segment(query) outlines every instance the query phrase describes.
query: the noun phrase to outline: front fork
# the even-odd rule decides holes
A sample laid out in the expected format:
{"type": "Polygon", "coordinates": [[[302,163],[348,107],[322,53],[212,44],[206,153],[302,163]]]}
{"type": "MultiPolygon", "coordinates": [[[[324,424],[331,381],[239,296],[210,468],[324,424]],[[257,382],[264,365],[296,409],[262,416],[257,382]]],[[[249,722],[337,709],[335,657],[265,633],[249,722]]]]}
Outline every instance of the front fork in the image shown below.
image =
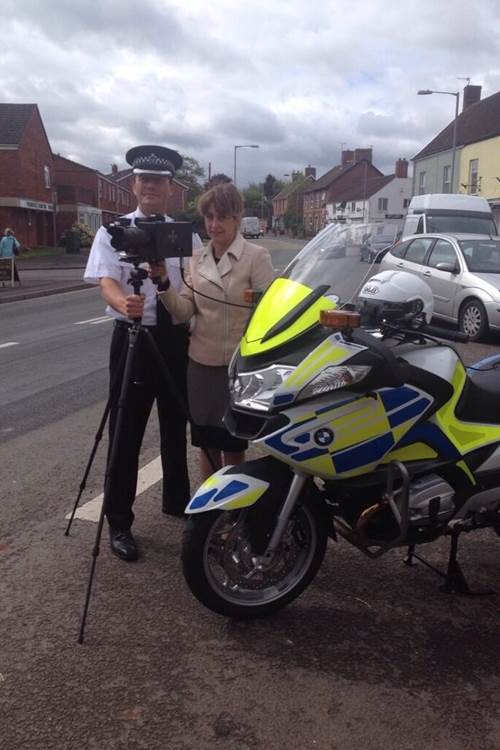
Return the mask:
{"type": "Polygon", "coordinates": [[[273,561],[274,555],[280,544],[292,513],[299,499],[308,478],[306,474],[295,471],[287,496],[279,514],[276,525],[264,554],[254,558],[254,562],[256,570],[264,570],[270,567],[273,561]]]}

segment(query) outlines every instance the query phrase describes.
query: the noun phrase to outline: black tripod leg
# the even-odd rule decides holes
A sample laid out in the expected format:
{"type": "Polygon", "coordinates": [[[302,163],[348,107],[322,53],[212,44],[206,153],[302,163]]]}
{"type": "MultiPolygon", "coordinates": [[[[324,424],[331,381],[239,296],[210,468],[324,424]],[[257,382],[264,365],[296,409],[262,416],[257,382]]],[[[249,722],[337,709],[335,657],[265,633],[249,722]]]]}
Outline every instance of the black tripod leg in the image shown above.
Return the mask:
{"type": "Polygon", "coordinates": [[[79,644],[83,644],[85,626],[97,560],[100,550],[100,542],[106,509],[110,482],[115,466],[118,455],[118,445],[126,402],[127,393],[129,387],[133,364],[134,351],[141,329],[139,320],[129,330],[129,338],[118,403],[116,423],[115,427],[105,474],[104,496],[99,519],[92,555],[92,561],[78,639],[79,644]]]}
{"type": "MultiPolygon", "coordinates": [[[[188,406],[173,377],[150,332],[146,329],[144,329],[149,348],[156,361],[159,368],[172,394],[176,399],[188,423],[192,428],[193,423],[189,411],[188,406]]],[[[202,448],[214,472],[218,469],[217,468],[210,453],[207,449],[202,448]]]]}
{"type": "Polygon", "coordinates": [[[117,370],[118,376],[110,383],[110,395],[107,402],[97,431],[95,436],[94,443],[82,480],[79,486],[79,490],[67,527],[64,534],[68,537],[82,494],[85,489],[88,476],[91,468],[100,442],[102,438],[111,407],[112,400],[114,399],[115,392],[118,384],[118,380],[123,366],[128,348],[127,345],[122,353],[120,362],[117,370]]]}
{"type": "Polygon", "coordinates": [[[98,447],[103,435],[104,430],[109,414],[111,406],[112,395],[110,395],[106,404],[95,438],[93,447],[81,482],[79,486],[79,491],[64,535],[68,536],[82,495],[85,489],[88,476],[96,454],[98,447]]]}

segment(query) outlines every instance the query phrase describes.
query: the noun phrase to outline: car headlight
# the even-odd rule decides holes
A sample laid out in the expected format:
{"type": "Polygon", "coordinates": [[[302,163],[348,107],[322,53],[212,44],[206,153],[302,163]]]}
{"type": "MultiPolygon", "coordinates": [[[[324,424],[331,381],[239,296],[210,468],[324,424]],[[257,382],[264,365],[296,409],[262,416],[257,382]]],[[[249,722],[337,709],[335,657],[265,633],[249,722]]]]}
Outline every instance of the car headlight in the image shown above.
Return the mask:
{"type": "Polygon", "coordinates": [[[339,366],[331,366],[326,368],[304,387],[299,395],[299,400],[322,394],[348,386],[361,381],[366,377],[371,369],[371,366],[355,366],[341,365],[339,366]]]}
{"type": "Polygon", "coordinates": [[[240,406],[264,410],[268,410],[278,389],[295,369],[294,367],[287,367],[274,365],[266,369],[248,373],[240,373],[234,377],[231,383],[231,398],[233,403],[240,406]]]}

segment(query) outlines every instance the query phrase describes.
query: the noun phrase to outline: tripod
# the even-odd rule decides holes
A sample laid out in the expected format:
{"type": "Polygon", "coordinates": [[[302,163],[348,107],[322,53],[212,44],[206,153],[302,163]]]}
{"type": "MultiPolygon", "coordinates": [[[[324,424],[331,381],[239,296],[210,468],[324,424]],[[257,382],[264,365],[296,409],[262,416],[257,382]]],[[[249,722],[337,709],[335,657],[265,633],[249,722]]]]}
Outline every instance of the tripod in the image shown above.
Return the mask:
{"type": "MultiPolygon", "coordinates": [[[[177,401],[187,420],[191,423],[187,405],[149,330],[143,326],[140,319],[135,319],[131,324],[128,331],[128,345],[122,356],[118,373],[122,373],[117,404],[117,416],[106,467],[104,487],[104,496],[100,512],[93,550],[91,567],[78,639],[78,643],[83,643],[85,626],[97,560],[100,550],[100,541],[109,498],[111,480],[117,465],[119,440],[123,425],[128,393],[132,376],[136,348],[140,337],[144,337],[148,347],[170,391],[177,401]]],[[[110,394],[96,434],[94,444],[80,485],[78,494],[65,534],[68,535],[94,459],[110,413],[118,382],[113,382],[110,388],[110,394]]],[[[128,283],[132,285],[135,294],[139,295],[144,280],[148,275],[147,271],[139,267],[142,258],[126,258],[133,263],[128,283]]]]}

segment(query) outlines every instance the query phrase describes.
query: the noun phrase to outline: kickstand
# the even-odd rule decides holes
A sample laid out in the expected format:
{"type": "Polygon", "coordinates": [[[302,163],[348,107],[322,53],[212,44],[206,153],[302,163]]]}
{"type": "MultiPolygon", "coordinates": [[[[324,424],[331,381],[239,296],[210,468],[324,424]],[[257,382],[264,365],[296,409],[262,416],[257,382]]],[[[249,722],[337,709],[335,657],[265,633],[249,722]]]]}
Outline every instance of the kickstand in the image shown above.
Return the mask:
{"type": "Polygon", "coordinates": [[[472,591],[469,586],[457,559],[458,539],[460,531],[453,531],[451,534],[451,542],[449,559],[446,573],[444,573],[432,565],[419,555],[415,553],[415,545],[409,545],[407,555],[402,562],[408,566],[416,565],[415,561],[416,559],[444,579],[444,582],[440,588],[441,591],[448,593],[457,593],[468,596],[483,596],[497,594],[494,590],[477,591],[472,591]]]}
{"type": "Polygon", "coordinates": [[[482,596],[493,595],[496,593],[494,590],[472,591],[469,586],[457,559],[458,539],[460,532],[452,532],[451,537],[451,541],[449,561],[444,583],[441,587],[442,591],[448,593],[454,592],[469,596],[482,596]]]}

